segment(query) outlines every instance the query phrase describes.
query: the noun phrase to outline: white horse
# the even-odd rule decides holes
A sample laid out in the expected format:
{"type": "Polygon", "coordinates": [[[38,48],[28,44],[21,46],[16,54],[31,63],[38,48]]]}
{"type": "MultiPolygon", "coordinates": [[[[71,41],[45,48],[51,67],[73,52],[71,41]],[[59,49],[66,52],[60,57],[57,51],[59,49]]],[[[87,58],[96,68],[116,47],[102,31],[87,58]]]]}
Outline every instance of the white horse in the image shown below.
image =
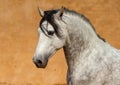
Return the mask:
{"type": "Polygon", "coordinates": [[[68,67],[67,78],[67,84],[70,85],[120,85],[120,51],[113,47],[99,36],[96,33],[93,27],[87,18],[82,15],[75,12],[67,9],[66,8],[62,8],[58,10],[53,10],[43,11],[39,9],[40,14],[42,17],[42,19],[40,23],[40,27],[38,28],[39,36],[39,40],[38,44],[33,60],[37,67],[41,68],[45,68],[47,64],[49,58],[59,49],[63,47],[68,67]]]}

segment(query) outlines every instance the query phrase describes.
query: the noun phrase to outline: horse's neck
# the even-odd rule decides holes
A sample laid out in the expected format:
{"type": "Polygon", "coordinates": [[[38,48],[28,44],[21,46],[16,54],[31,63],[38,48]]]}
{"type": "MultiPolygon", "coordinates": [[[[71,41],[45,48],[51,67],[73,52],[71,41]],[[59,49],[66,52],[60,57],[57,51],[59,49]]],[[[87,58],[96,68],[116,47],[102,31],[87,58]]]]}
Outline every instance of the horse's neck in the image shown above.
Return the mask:
{"type": "Polygon", "coordinates": [[[69,40],[69,44],[68,42],[64,47],[64,51],[66,59],[68,66],[69,69],[74,69],[75,66],[79,63],[80,63],[80,62],[83,58],[88,57],[86,55],[90,54],[92,50],[93,47],[94,49],[94,44],[95,44],[93,40],[93,43],[87,42],[86,42],[82,40],[78,37],[73,36],[71,40],[70,42],[69,40]]]}
{"type": "Polygon", "coordinates": [[[74,67],[74,66],[77,62],[81,62],[79,60],[85,56],[86,56],[86,54],[90,53],[91,50],[94,45],[98,40],[99,43],[99,40],[96,34],[93,30],[91,26],[87,23],[84,22],[86,21],[81,20],[75,21],[73,21],[78,19],[73,18],[75,19],[70,20],[72,21],[67,21],[66,19],[67,24],[68,23],[72,25],[67,28],[68,30],[69,37],[68,38],[65,47],[64,45],[64,50],[68,66],[68,68],[70,68],[74,67]],[[75,23],[76,22],[78,23],[75,23]],[[73,23],[75,24],[72,24],[73,23]]]}

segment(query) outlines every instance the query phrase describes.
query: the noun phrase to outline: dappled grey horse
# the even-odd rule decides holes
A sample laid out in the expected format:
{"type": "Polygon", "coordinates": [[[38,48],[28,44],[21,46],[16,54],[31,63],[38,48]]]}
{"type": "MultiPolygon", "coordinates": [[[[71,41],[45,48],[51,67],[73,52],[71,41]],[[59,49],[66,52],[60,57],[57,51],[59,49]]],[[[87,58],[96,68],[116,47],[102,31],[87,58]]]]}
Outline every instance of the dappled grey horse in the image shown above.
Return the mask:
{"type": "Polygon", "coordinates": [[[33,60],[37,67],[40,68],[45,68],[47,64],[49,58],[58,50],[63,47],[68,67],[67,78],[67,84],[70,85],[120,85],[120,51],[116,49],[113,47],[97,34],[94,28],[91,24],[89,20],[84,16],[75,12],[62,7],[61,9],[57,10],[53,10],[43,11],[39,9],[40,14],[42,17],[39,28],[38,27],[39,36],[39,40],[33,60]]]}

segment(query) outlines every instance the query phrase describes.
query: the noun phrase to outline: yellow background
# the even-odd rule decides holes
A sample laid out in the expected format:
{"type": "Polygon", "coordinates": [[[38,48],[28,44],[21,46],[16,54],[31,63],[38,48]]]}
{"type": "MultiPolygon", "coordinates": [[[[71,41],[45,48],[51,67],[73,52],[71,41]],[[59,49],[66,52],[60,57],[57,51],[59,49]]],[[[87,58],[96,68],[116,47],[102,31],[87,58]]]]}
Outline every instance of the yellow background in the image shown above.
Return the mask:
{"type": "Polygon", "coordinates": [[[46,69],[40,69],[36,68],[32,61],[32,58],[34,54],[36,46],[37,46],[38,36],[37,29],[39,25],[39,22],[41,18],[38,12],[37,7],[39,7],[43,10],[54,9],[61,8],[61,6],[65,6],[65,7],[76,11],[83,14],[89,18],[93,25],[96,29],[98,34],[99,34],[103,37],[111,44],[116,48],[120,48],[120,0],[0,0],[0,85],[66,85],[66,75],[67,67],[62,48],[60,51],[59,51],[50,59],[46,69]]]}

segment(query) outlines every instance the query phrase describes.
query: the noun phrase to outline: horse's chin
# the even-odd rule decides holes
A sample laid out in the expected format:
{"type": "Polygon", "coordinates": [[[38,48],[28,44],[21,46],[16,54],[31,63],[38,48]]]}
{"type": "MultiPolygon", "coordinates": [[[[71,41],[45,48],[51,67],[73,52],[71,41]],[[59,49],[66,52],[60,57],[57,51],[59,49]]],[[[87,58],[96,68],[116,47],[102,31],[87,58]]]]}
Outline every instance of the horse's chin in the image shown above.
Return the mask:
{"type": "Polygon", "coordinates": [[[46,68],[47,65],[37,65],[35,64],[37,68],[44,68],[42,69],[46,68]]]}
{"type": "Polygon", "coordinates": [[[47,67],[45,66],[38,66],[36,65],[37,68],[41,68],[45,69],[47,67]]]}

